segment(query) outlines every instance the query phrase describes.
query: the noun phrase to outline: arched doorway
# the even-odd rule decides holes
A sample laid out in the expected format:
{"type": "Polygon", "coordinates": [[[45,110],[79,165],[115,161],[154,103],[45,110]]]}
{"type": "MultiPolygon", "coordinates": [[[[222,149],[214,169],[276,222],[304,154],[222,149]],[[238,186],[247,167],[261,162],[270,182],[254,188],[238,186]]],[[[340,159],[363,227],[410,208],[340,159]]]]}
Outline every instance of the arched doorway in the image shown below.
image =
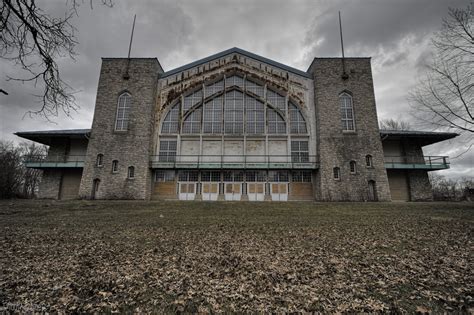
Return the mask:
{"type": "Polygon", "coordinates": [[[375,201],[377,200],[377,196],[376,185],[375,181],[371,180],[369,180],[368,183],[368,200],[371,201],[375,201]]]}
{"type": "Polygon", "coordinates": [[[93,182],[92,194],[91,195],[92,199],[96,199],[100,184],[100,179],[94,179],[93,182]]]}

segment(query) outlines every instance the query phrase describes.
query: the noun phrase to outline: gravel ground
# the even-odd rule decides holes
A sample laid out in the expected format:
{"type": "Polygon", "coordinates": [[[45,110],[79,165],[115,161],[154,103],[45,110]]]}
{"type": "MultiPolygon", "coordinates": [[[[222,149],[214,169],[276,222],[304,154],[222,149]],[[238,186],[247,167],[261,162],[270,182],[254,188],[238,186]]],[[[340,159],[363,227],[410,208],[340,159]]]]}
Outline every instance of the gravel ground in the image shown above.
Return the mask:
{"type": "Polygon", "coordinates": [[[47,201],[0,201],[0,310],[66,312],[70,313],[99,312],[328,312],[453,312],[474,313],[473,233],[474,229],[474,204],[464,203],[266,203],[86,201],[61,202],[47,201]]]}

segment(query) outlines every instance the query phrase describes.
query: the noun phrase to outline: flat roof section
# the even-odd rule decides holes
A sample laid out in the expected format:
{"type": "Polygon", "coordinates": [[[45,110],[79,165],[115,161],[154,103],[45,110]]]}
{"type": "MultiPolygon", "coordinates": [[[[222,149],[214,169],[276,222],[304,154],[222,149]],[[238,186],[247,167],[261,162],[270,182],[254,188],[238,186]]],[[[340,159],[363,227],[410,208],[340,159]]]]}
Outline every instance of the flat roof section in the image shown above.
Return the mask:
{"type": "Polygon", "coordinates": [[[50,144],[53,138],[63,138],[80,139],[87,138],[87,134],[92,130],[90,129],[69,129],[65,130],[54,130],[32,131],[26,131],[13,133],[22,138],[48,145],[50,144]]]}
{"type": "Polygon", "coordinates": [[[424,146],[443,141],[454,138],[459,135],[458,133],[446,132],[417,131],[403,130],[380,130],[381,138],[382,136],[382,141],[389,140],[393,140],[410,139],[418,141],[422,146],[424,146]]]}

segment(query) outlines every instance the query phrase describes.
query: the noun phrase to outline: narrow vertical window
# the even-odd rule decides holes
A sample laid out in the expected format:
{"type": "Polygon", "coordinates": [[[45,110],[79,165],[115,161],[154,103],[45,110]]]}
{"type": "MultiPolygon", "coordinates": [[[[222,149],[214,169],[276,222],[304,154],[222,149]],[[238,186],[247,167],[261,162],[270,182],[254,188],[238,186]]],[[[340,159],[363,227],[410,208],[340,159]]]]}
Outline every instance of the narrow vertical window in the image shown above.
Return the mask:
{"type": "Polygon", "coordinates": [[[307,132],[306,124],[303,116],[301,112],[297,106],[292,103],[289,103],[289,108],[288,106],[289,111],[290,125],[290,132],[293,134],[306,134],[307,132]]]}
{"type": "Polygon", "coordinates": [[[134,179],[135,177],[135,170],[134,166],[129,166],[128,169],[128,178],[130,179],[134,179]]]}
{"type": "Polygon", "coordinates": [[[203,109],[203,133],[213,134],[217,134],[222,132],[222,118],[223,104],[223,100],[222,95],[218,97],[214,98],[204,104],[203,109]]]}
{"type": "Polygon", "coordinates": [[[355,131],[355,124],[354,119],[353,104],[351,95],[347,93],[342,93],[339,98],[340,104],[341,115],[342,129],[344,131],[355,131]]]}
{"type": "Polygon", "coordinates": [[[131,95],[128,93],[124,93],[119,96],[118,101],[116,118],[115,129],[117,131],[124,131],[128,130],[129,118],[130,111],[131,107],[131,95]]]}
{"type": "Polygon", "coordinates": [[[350,173],[352,174],[356,174],[356,162],[354,161],[350,161],[350,173]]]}
{"type": "Polygon", "coordinates": [[[159,161],[162,162],[174,162],[176,159],[177,145],[177,141],[175,140],[162,140],[161,142],[160,140],[159,161]]]}
{"type": "Polygon", "coordinates": [[[340,180],[340,168],[338,167],[334,167],[333,170],[333,176],[334,180],[340,180]]]}
{"type": "Polygon", "coordinates": [[[372,156],[370,155],[366,155],[366,166],[369,167],[373,167],[373,165],[372,156]]]}
{"type": "Polygon", "coordinates": [[[245,97],[246,103],[246,134],[263,134],[265,129],[264,112],[264,104],[258,100],[252,97],[247,96],[245,97]]]}
{"type": "Polygon", "coordinates": [[[243,122],[244,108],[243,99],[244,97],[242,92],[236,91],[234,90],[226,93],[225,98],[224,124],[225,133],[230,134],[243,134],[243,122]]]}
{"type": "Polygon", "coordinates": [[[309,156],[308,141],[291,141],[291,150],[292,162],[296,163],[300,163],[309,162],[309,156]]]}
{"type": "Polygon", "coordinates": [[[171,109],[167,114],[162,124],[162,127],[161,132],[164,134],[173,134],[178,133],[179,110],[179,105],[181,104],[177,103],[179,104],[174,105],[171,109]]]}
{"type": "Polygon", "coordinates": [[[103,165],[103,154],[98,154],[97,157],[96,162],[96,166],[98,167],[102,167],[103,165]]]}
{"type": "Polygon", "coordinates": [[[118,171],[118,160],[113,160],[112,165],[112,173],[117,173],[118,171]]]}

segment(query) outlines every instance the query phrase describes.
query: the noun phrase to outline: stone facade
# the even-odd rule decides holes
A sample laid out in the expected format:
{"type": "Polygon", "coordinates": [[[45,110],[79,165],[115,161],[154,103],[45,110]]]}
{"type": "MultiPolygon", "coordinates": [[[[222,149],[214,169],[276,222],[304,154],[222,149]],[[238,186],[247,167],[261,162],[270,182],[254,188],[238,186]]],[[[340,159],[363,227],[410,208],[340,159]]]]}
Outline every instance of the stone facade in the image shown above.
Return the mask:
{"type": "MultiPolygon", "coordinates": [[[[418,142],[415,134],[403,140],[393,137],[382,144],[377,115],[370,58],[348,58],[344,59],[347,76],[343,76],[343,60],[339,58],[315,58],[307,72],[292,68],[239,49],[234,48],[164,73],[156,58],[103,58],[98,87],[92,129],[76,139],[60,138],[60,132],[52,133],[48,160],[65,154],[69,163],[73,155],[85,155],[78,194],[80,198],[113,199],[140,199],[231,200],[234,188],[240,195],[237,200],[391,201],[391,196],[387,172],[387,158],[384,153],[397,156],[390,167],[396,170],[403,170],[404,177],[395,182],[406,200],[432,200],[431,189],[426,169],[412,170],[406,166],[411,163],[425,168],[422,147],[427,142],[418,142]],[[228,133],[223,127],[217,132],[204,131],[204,107],[220,97],[222,126],[226,123],[227,96],[235,92],[242,94],[242,131],[228,133]],[[342,93],[350,95],[353,108],[355,131],[347,131],[342,129],[340,97],[342,93]],[[263,132],[248,132],[246,125],[248,104],[258,104],[263,108],[263,132]],[[131,96],[127,131],[117,131],[118,99],[125,92],[131,96]],[[199,113],[199,131],[182,132],[184,122],[195,112],[199,113]],[[177,108],[176,130],[163,132],[162,126],[173,109],[177,108]],[[271,114],[280,118],[284,125],[283,131],[271,132],[269,127],[271,114]],[[163,160],[162,144],[166,147],[172,142],[175,147],[172,160],[163,160]],[[231,185],[225,181],[226,172],[242,172],[246,173],[231,185]],[[304,120],[304,131],[292,130],[295,115],[304,120]],[[191,170],[197,170],[193,180],[180,179],[180,175],[191,170]],[[295,160],[294,153],[305,149],[306,160],[295,160]],[[265,180],[248,178],[258,178],[248,172],[261,173],[265,180]],[[133,166],[135,176],[129,179],[128,168],[133,166]],[[236,167],[241,161],[250,162],[250,166],[236,167]],[[334,176],[334,168],[340,168],[339,179],[334,176]],[[113,161],[118,161],[118,168],[112,172],[113,161]],[[217,170],[219,174],[211,181],[211,173],[217,170]],[[102,164],[97,166],[98,155],[102,155],[102,164]],[[183,107],[188,99],[192,105],[183,107]],[[355,166],[351,171],[350,162],[355,162],[355,166]],[[367,165],[367,155],[371,162],[367,165]]],[[[44,174],[40,195],[45,198],[56,198],[60,197],[62,170],[47,169],[44,174]]],[[[395,170],[392,174],[403,174],[395,170]]]]}
{"type": "Polygon", "coordinates": [[[316,178],[318,190],[316,199],[331,201],[363,201],[368,199],[368,181],[375,181],[377,201],[390,201],[390,194],[383,156],[383,151],[379,132],[370,60],[369,58],[346,58],[347,79],[342,78],[343,71],[341,58],[316,58],[308,70],[314,75],[314,98],[317,132],[317,149],[320,165],[316,178]],[[355,132],[347,132],[342,130],[339,100],[339,95],[344,92],[352,94],[355,120],[355,132]],[[349,170],[349,164],[351,160],[356,161],[357,169],[356,174],[351,174],[349,170]],[[334,167],[339,167],[341,172],[341,180],[334,180],[333,171],[334,167]],[[373,160],[372,167],[366,167],[365,159],[366,155],[371,155],[373,160]]]}
{"type": "Polygon", "coordinates": [[[153,58],[148,59],[134,58],[129,61],[125,58],[103,58],[97,94],[94,116],[79,194],[81,198],[92,198],[93,182],[97,179],[101,181],[95,197],[101,199],[149,199],[151,188],[151,171],[149,165],[154,127],[154,115],[157,81],[159,75],[162,71],[157,59],[153,58]],[[129,127],[127,131],[115,131],[115,123],[117,112],[117,99],[124,92],[131,93],[132,99],[129,127]],[[127,179],[128,166],[133,166],[135,170],[135,179],[127,179]],[[96,161],[98,154],[103,154],[103,167],[97,167],[96,161]],[[118,160],[118,172],[112,173],[112,160],[118,160]],[[124,78],[128,62],[130,78],[124,78]]]}
{"type": "Polygon", "coordinates": [[[408,181],[410,192],[410,201],[433,201],[433,196],[432,187],[427,172],[423,170],[411,170],[407,172],[408,174],[408,181]]]}
{"type": "Polygon", "coordinates": [[[42,176],[39,188],[39,192],[38,197],[42,199],[58,199],[60,191],[62,174],[63,171],[60,169],[48,169],[44,170],[42,176]]]}

